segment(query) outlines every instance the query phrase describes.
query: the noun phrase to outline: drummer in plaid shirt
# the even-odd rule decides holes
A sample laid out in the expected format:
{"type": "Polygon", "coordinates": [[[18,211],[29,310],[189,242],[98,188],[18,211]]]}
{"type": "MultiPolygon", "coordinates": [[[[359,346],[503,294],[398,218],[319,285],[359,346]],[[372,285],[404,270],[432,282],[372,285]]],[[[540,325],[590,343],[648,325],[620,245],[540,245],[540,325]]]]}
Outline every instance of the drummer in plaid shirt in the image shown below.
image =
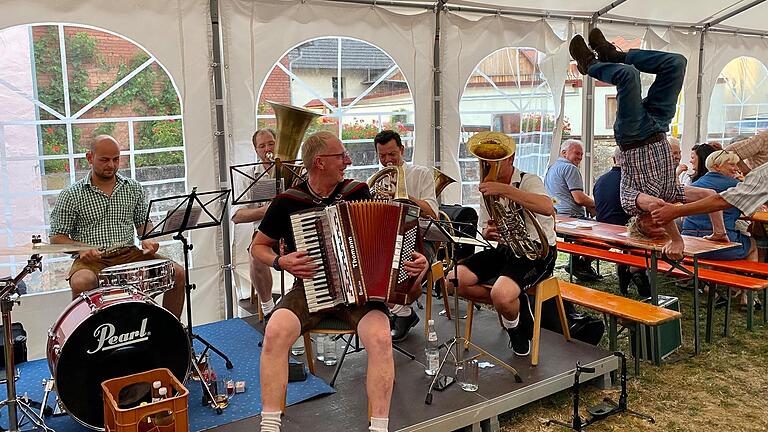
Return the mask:
{"type": "MultiPolygon", "coordinates": [[[[81,252],[71,267],[68,278],[73,298],[84,292],[97,288],[98,284],[97,274],[106,267],[140,261],[165,258],[156,253],[160,244],[151,240],[141,240],[141,249],[134,246],[137,232],[143,232],[148,205],[144,191],[137,181],[119,175],[120,149],[116,139],[107,135],[100,135],[91,142],[86,157],[92,168],[89,175],[63,190],[58,197],[51,215],[51,225],[50,242],[59,244],[81,242],[101,248],[81,252]],[[109,249],[106,253],[101,251],[109,249]]],[[[163,306],[179,318],[183,308],[185,275],[183,267],[173,262],[175,273],[174,288],[165,292],[163,296],[163,306]]]]}

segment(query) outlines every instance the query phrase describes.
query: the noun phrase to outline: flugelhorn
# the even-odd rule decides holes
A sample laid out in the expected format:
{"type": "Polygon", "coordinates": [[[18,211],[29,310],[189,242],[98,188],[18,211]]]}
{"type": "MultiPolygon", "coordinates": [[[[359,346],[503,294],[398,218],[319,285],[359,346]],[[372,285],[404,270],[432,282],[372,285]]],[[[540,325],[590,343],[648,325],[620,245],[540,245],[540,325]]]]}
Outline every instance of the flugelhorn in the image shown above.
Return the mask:
{"type": "Polygon", "coordinates": [[[441,171],[437,167],[432,167],[433,174],[435,185],[435,194],[437,199],[440,195],[447,186],[456,181],[452,178],[441,171]]]}
{"type": "Polygon", "coordinates": [[[374,174],[368,181],[371,197],[375,199],[395,200],[406,202],[410,202],[407,190],[405,172],[404,166],[398,165],[390,164],[374,174]]]}
{"type": "MultiPolygon", "coordinates": [[[[525,257],[531,260],[544,258],[549,253],[549,246],[547,238],[536,217],[532,212],[519,204],[510,200],[508,205],[504,205],[498,196],[489,196],[484,195],[483,200],[487,211],[496,224],[501,242],[507,245],[517,257],[525,257]],[[526,216],[538,234],[539,244],[529,238],[526,225],[526,216]]],[[[502,161],[513,156],[516,148],[514,141],[504,133],[498,132],[479,132],[471,137],[467,143],[467,149],[469,153],[478,158],[480,165],[480,182],[494,182],[498,181],[499,166],[502,161]]]]}
{"type": "Polygon", "coordinates": [[[275,147],[272,156],[268,152],[267,157],[270,161],[275,163],[275,171],[276,177],[284,179],[284,184],[286,189],[303,180],[307,173],[300,164],[295,163],[305,133],[312,121],[321,115],[312,111],[299,107],[267,101],[275,112],[277,133],[275,147]]]}

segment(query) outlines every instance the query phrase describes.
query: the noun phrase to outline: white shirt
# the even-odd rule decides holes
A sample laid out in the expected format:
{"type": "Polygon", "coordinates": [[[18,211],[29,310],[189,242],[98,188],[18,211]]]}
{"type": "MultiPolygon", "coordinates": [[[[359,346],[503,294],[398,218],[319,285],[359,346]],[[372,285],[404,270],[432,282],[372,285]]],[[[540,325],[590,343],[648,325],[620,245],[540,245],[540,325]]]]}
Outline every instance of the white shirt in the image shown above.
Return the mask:
{"type": "MultiPolygon", "coordinates": [[[[253,180],[249,179],[245,176],[241,176],[240,183],[240,189],[237,191],[233,191],[233,193],[241,193],[253,183],[253,180]]],[[[269,204],[269,201],[245,204],[238,206],[238,210],[244,208],[252,209],[255,208],[259,208],[269,204]]],[[[253,178],[258,178],[259,175],[264,172],[264,166],[260,163],[253,167],[253,178]]],[[[247,200],[251,200],[255,189],[252,189],[240,199],[247,200]]],[[[261,181],[268,178],[274,178],[274,171],[271,171],[265,175],[259,180],[261,181]]],[[[261,220],[252,222],[254,230],[258,230],[258,229],[261,220]]]]}
{"type": "MultiPolygon", "coordinates": [[[[521,180],[520,171],[515,169],[509,184],[515,184],[519,182],[519,189],[526,192],[534,193],[549,196],[541,178],[534,174],[526,173],[521,180]]],[[[549,246],[555,246],[557,241],[554,226],[554,217],[543,215],[533,212],[539,224],[546,235],[549,246]]],[[[487,211],[484,202],[480,205],[479,220],[479,227],[486,227],[488,220],[491,219],[487,211]]],[[[529,238],[535,241],[539,240],[537,231],[526,216],[526,226],[529,238]]],[[[506,205],[510,200],[502,196],[499,201],[506,205]]]]}
{"type": "Polygon", "coordinates": [[[439,212],[438,205],[435,193],[435,186],[434,177],[430,169],[424,166],[409,164],[404,164],[406,180],[406,190],[409,195],[417,199],[426,201],[436,216],[439,212]]]}

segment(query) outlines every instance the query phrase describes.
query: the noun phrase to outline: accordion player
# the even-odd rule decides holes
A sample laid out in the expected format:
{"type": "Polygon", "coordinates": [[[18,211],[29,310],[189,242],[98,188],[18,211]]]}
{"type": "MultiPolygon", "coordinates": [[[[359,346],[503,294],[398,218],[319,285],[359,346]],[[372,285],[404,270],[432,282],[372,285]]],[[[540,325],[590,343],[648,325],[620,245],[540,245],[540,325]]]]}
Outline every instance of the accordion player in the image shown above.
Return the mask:
{"type": "Polygon", "coordinates": [[[419,208],[406,203],[375,201],[340,202],[331,206],[298,212],[290,216],[292,229],[297,250],[305,250],[319,267],[312,278],[303,280],[309,312],[318,312],[343,304],[363,304],[368,301],[379,301],[396,304],[408,304],[415,299],[411,297],[414,281],[418,276],[410,276],[401,263],[411,260],[412,252],[421,250],[418,220],[419,208]]]}

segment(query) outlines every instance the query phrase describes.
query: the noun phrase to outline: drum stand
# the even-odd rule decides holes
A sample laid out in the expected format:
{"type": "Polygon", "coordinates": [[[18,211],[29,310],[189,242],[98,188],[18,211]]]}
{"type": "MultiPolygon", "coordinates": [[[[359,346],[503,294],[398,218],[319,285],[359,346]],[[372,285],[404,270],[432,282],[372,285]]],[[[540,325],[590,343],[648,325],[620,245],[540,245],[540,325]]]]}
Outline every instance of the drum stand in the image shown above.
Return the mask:
{"type": "Polygon", "coordinates": [[[52,428],[47,427],[44,421],[30,406],[27,399],[17,398],[15,383],[16,378],[13,348],[12,325],[11,312],[14,305],[18,300],[17,284],[28,274],[37,269],[41,269],[41,255],[33,255],[28,261],[28,263],[19,275],[12,279],[3,281],[4,285],[0,289],[0,312],[2,312],[3,334],[5,346],[5,359],[7,399],[0,402],[0,410],[3,406],[8,408],[8,423],[9,431],[16,432],[20,430],[18,411],[21,411],[22,418],[26,416],[36,429],[41,429],[47,432],[54,432],[52,428]]]}

